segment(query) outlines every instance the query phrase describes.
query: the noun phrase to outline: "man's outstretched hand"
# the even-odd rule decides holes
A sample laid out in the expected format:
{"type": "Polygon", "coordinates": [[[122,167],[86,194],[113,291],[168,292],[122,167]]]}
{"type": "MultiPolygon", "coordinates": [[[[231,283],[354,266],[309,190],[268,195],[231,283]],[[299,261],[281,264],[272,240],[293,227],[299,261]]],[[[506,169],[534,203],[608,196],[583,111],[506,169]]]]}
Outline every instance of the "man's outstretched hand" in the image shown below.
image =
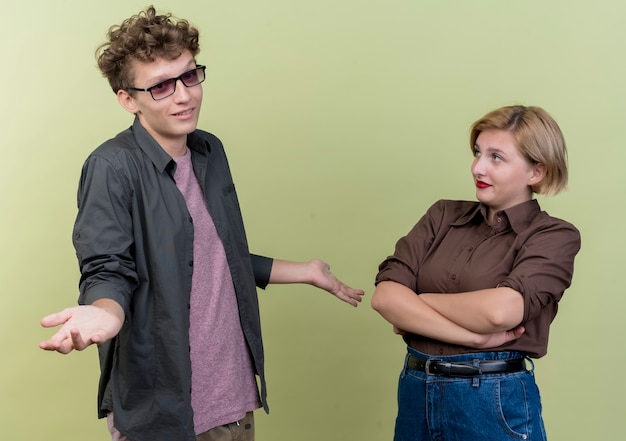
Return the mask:
{"type": "Polygon", "coordinates": [[[74,350],[81,351],[93,344],[101,344],[114,337],[119,333],[124,321],[124,313],[121,307],[117,302],[107,299],[102,299],[91,305],[75,306],[47,316],[41,320],[41,325],[46,328],[62,325],[60,329],[48,340],[40,342],[39,347],[45,350],[67,354],[74,350]]]}
{"type": "Polygon", "coordinates": [[[339,299],[355,307],[361,302],[364,294],[363,290],[351,288],[339,280],[330,270],[330,266],[322,260],[314,259],[308,263],[312,268],[312,276],[311,284],[319,288],[327,291],[335,296],[339,299]]]}

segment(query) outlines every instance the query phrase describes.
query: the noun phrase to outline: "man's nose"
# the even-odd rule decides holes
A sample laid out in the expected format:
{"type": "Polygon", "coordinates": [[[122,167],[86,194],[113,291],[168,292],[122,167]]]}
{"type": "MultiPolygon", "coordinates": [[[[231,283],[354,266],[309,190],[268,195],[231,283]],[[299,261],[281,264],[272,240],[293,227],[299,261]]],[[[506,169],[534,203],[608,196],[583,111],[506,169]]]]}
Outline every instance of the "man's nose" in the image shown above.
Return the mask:
{"type": "Polygon", "coordinates": [[[180,78],[176,80],[174,94],[173,94],[175,99],[184,100],[188,99],[190,94],[190,93],[188,89],[184,84],[180,78]]]}

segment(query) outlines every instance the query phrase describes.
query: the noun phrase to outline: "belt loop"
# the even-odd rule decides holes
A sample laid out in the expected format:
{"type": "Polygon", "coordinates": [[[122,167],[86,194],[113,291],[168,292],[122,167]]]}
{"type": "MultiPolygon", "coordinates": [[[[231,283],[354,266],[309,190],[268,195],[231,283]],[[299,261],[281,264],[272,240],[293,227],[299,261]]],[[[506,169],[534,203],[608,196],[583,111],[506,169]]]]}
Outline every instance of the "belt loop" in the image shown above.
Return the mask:
{"type": "Polygon", "coordinates": [[[407,355],[405,357],[403,368],[401,372],[401,378],[403,378],[407,375],[409,368],[409,361],[410,353],[407,353],[407,355]]]}
{"type": "MultiPolygon", "coordinates": [[[[472,387],[477,388],[480,386],[480,377],[478,376],[474,376],[473,379],[472,383],[472,387]]],[[[482,372],[480,372],[480,360],[476,359],[475,358],[472,362],[473,366],[477,368],[478,369],[480,374],[482,374],[482,372]]]]}

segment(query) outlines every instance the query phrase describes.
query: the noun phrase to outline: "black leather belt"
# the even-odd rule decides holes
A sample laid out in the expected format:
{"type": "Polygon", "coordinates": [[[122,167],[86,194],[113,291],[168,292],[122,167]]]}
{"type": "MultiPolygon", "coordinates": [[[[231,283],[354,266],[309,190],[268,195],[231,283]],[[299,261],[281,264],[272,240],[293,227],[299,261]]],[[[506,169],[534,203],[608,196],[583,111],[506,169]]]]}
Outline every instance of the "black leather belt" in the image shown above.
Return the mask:
{"type": "Polygon", "coordinates": [[[429,375],[434,375],[464,377],[472,377],[485,374],[506,373],[518,372],[526,370],[525,358],[521,358],[501,360],[481,360],[475,364],[472,362],[451,362],[434,359],[427,359],[419,358],[409,355],[407,363],[408,368],[414,370],[427,373],[429,375]]]}

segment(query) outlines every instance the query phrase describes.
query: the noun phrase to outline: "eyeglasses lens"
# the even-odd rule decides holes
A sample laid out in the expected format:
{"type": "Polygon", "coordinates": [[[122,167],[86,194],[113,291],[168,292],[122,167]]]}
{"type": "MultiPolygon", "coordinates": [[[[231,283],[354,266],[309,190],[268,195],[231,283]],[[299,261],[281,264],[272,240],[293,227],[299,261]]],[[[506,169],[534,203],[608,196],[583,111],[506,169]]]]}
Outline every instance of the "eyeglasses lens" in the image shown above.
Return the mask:
{"type": "Polygon", "coordinates": [[[174,93],[176,85],[176,79],[169,79],[156,85],[149,88],[150,92],[155,100],[159,100],[165,98],[170,95],[174,93]]]}
{"type": "Polygon", "coordinates": [[[189,87],[194,86],[200,83],[204,80],[204,72],[202,68],[197,68],[185,73],[181,76],[181,80],[185,86],[189,87]]]}
{"type": "Polygon", "coordinates": [[[204,81],[205,77],[204,67],[202,66],[184,73],[178,78],[166,80],[148,89],[155,100],[163,99],[171,95],[175,92],[177,80],[180,79],[186,87],[191,87],[199,84],[204,81]]]}

